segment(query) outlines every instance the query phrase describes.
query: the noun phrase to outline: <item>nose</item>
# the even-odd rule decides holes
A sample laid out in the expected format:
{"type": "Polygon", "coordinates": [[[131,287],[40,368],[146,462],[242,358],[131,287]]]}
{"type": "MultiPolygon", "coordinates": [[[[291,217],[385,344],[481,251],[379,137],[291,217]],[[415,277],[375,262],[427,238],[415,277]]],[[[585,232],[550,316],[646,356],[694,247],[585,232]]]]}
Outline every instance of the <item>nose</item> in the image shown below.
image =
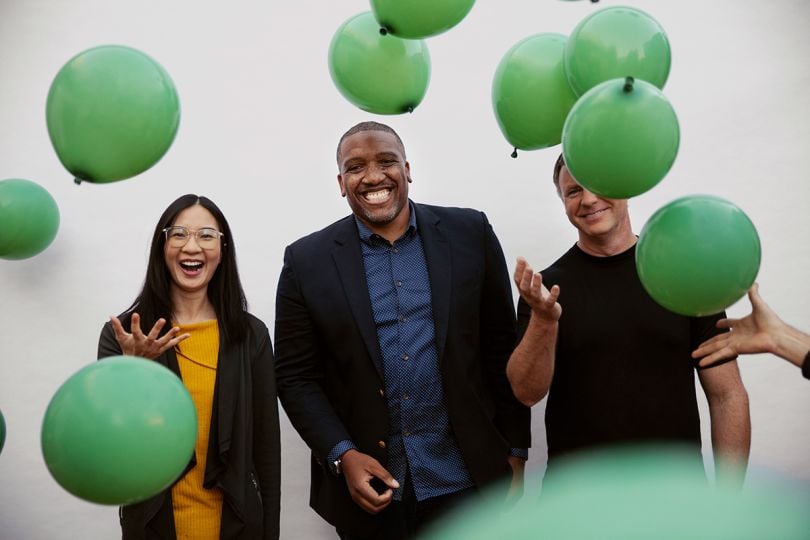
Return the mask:
{"type": "Polygon", "coordinates": [[[582,194],[581,203],[584,205],[591,205],[595,204],[598,200],[598,196],[586,189],[582,187],[582,194]]]}
{"type": "Polygon", "coordinates": [[[202,248],[200,247],[195,234],[191,234],[188,240],[182,249],[183,252],[194,253],[198,253],[202,251],[202,248]]]}
{"type": "Polygon", "coordinates": [[[385,179],[385,174],[383,168],[377,164],[371,164],[368,169],[366,176],[366,181],[369,183],[379,183],[385,179]]]}

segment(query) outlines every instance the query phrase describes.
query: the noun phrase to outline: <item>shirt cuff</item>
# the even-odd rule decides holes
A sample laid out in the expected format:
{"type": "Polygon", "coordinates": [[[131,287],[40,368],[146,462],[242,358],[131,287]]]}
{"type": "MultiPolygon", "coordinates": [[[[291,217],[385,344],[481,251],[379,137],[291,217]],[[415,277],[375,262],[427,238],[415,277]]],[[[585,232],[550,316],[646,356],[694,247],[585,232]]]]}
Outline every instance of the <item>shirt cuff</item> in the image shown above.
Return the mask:
{"type": "Polygon", "coordinates": [[[528,448],[511,448],[509,452],[509,457],[517,457],[527,461],[528,458],[528,448]]]}
{"type": "Polygon", "coordinates": [[[342,440],[334,446],[327,456],[327,460],[330,471],[335,472],[334,462],[338,460],[340,456],[350,449],[355,449],[357,448],[351,440],[342,440]]]}

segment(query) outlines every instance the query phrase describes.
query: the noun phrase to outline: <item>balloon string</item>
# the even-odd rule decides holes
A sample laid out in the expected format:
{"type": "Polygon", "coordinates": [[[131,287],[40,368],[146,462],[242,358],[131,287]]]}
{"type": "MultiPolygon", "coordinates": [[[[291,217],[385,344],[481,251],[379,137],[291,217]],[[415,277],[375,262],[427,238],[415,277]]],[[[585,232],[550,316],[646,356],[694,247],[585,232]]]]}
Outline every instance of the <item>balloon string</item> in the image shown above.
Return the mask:
{"type": "Polygon", "coordinates": [[[634,82],[634,78],[630,76],[627,76],[625,80],[625,85],[624,83],[623,91],[627,93],[631,92],[633,89],[634,82]]]}
{"type": "Polygon", "coordinates": [[[513,158],[517,158],[518,156],[517,149],[516,146],[511,154],[512,159],[513,158]]]}

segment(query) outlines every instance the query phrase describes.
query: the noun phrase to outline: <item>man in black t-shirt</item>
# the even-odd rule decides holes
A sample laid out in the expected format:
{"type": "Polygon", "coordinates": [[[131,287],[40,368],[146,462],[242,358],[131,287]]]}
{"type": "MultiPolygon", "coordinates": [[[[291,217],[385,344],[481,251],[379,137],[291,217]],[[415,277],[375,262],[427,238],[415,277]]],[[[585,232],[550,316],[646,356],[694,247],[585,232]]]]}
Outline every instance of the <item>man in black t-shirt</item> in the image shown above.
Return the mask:
{"type": "MultiPolygon", "coordinates": [[[[520,294],[518,316],[521,339],[510,359],[506,372],[517,398],[529,407],[549,395],[545,414],[550,467],[558,457],[574,451],[622,443],[681,443],[700,453],[701,439],[694,375],[697,364],[689,355],[699,344],[717,334],[716,321],[725,315],[696,318],[677,315],[656,304],[641,286],[635,267],[636,236],[632,230],[626,200],[598,197],[576,182],[560,157],[555,165],[554,181],[570,221],[578,231],[578,243],[539,275],[520,257],[514,275],[520,294]]],[[[742,483],[750,444],[750,421],[747,396],[734,357],[697,372],[710,409],[712,440],[718,480],[731,485],[742,483]]]]}

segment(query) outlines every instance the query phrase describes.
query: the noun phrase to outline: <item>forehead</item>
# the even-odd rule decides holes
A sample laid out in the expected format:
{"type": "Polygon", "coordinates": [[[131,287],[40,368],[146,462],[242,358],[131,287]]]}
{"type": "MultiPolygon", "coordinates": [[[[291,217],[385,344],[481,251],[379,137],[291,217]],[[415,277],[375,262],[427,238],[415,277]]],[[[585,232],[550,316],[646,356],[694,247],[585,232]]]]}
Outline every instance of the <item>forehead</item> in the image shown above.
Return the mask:
{"type": "Polygon", "coordinates": [[[216,220],[212,213],[201,205],[199,204],[195,204],[181,211],[176,217],[172,225],[180,225],[194,228],[204,226],[217,227],[218,225],[216,220]]]}
{"type": "Polygon", "coordinates": [[[565,189],[574,186],[581,186],[573,177],[570,173],[567,167],[564,164],[560,170],[559,179],[559,188],[562,193],[565,189]]]}
{"type": "Polygon", "coordinates": [[[371,152],[376,153],[389,152],[404,155],[404,149],[394,134],[385,131],[371,130],[359,132],[346,137],[340,145],[340,154],[342,160],[371,152]]]}

